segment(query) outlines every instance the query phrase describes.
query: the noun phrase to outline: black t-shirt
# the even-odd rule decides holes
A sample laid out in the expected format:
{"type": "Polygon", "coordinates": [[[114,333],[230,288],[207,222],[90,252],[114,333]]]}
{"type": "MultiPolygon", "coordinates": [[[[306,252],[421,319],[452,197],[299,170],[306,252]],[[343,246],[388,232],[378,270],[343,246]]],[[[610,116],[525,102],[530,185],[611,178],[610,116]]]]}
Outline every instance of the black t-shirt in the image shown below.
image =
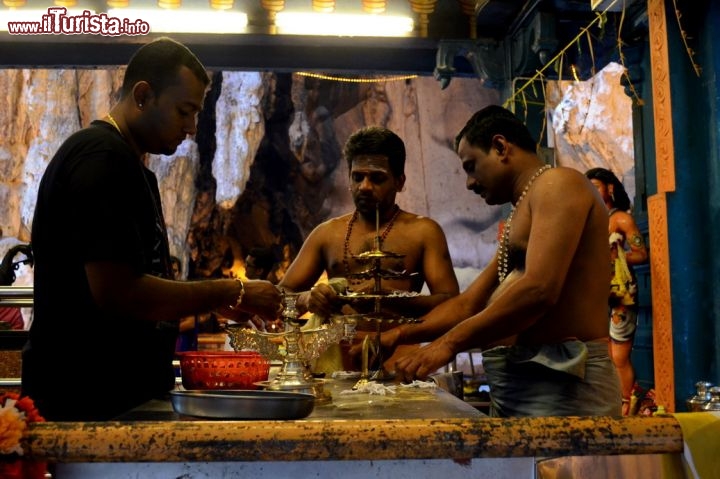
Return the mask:
{"type": "Polygon", "coordinates": [[[108,261],[129,263],[137,273],[169,277],[169,251],[156,178],[114,128],[105,122],[95,121],[91,126],[73,134],[65,141],[47,167],[40,184],[32,228],[31,242],[34,255],[34,315],[28,344],[23,354],[22,390],[36,402],[41,413],[49,420],[100,420],[109,419],[171,389],[175,383],[172,362],[178,325],[116,316],[100,310],[93,300],[85,272],[86,262],[108,261]]]}

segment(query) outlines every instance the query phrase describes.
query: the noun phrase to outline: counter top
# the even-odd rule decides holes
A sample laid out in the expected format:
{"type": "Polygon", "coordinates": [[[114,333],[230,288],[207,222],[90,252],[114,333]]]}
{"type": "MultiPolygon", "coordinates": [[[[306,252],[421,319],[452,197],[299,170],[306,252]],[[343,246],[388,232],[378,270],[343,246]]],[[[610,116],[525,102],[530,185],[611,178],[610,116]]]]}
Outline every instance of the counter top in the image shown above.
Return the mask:
{"type": "Polygon", "coordinates": [[[317,460],[326,459],[342,460],[421,459],[435,458],[452,459],[549,456],[678,453],[684,449],[679,423],[673,417],[612,419],[604,417],[584,418],[524,418],[500,419],[479,417],[465,419],[247,421],[155,421],[88,423],[38,423],[32,425],[23,445],[28,458],[65,462],[124,462],[317,460]]]}
{"type": "Polygon", "coordinates": [[[162,401],[139,408],[116,422],[51,422],[31,424],[23,445],[27,458],[64,462],[151,462],[321,460],[443,459],[496,458],[520,457],[676,453],[684,451],[680,425],[674,417],[630,418],[591,417],[489,418],[445,391],[406,393],[417,397],[353,396],[341,399],[333,393],[333,403],[317,406],[309,418],[292,421],[246,421],[200,420],[178,416],[162,401]],[[397,413],[402,409],[416,411],[406,416],[397,413]]]}
{"type": "MultiPolygon", "coordinates": [[[[324,389],[332,399],[328,401],[317,401],[312,412],[305,420],[349,420],[436,419],[481,417],[485,415],[469,404],[436,387],[422,388],[393,385],[384,395],[363,393],[351,391],[357,380],[325,380],[324,389]]],[[[154,400],[119,417],[123,421],[196,421],[201,418],[180,415],[174,411],[169,400],[154,400]]]]}

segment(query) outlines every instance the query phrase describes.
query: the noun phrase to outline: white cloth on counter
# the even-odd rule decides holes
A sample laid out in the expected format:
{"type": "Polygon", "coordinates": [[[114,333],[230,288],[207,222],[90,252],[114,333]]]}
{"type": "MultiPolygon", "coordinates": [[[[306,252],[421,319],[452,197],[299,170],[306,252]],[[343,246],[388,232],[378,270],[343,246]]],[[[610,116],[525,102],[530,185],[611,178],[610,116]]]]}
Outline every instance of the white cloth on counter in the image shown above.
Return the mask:
{"type": "Polygon", "coordinates": [[[341,395],[352,394],[360,394],[364,393],[372,395],[381,395],[396,394],[398,388],[409,388],[430,389],[434,389],[438,387],[433,381],[423,381],[415,380],[411,383],[405,384],[398,384],[386,385],[373,381],[369,381],[363,384],[358,385],[356,389],[344,390],[340,392],[341,395]]]}

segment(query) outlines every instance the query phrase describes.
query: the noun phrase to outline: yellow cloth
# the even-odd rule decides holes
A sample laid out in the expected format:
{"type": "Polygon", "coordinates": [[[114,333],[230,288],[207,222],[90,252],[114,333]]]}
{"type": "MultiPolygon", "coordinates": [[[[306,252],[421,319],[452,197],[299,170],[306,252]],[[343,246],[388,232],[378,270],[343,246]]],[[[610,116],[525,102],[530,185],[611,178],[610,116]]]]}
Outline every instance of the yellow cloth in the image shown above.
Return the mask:
{"type": "Polygon", "coordinates": [[[709,412],[677,413],[672,415],[680,422],[684,443],[683,462],[687,479],[720,479],[720,461],[718,457],[720,450],[720,412],[713,411],[709,412]]]}

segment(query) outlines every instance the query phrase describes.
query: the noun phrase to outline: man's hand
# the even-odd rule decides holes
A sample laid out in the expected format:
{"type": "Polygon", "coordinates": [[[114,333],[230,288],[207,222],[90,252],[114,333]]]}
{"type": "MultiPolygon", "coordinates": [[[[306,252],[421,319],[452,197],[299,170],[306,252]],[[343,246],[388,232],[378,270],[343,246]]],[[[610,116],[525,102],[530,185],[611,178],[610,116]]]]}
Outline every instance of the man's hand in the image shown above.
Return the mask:
{"type": "Polygon", "coordinates": [[[334,313],[338,312],[341,306],[341,301],[336,292],[332,287],[327,284],[321,283],[314,286],[307,292],[301,293],[300,298],[300,304],[308,309],[306,310],[325,318],[329,317],[334,313]]]}
{"type": "Polygon", "coordinates": [[[396,378],[404,382],[409,383],[416,379],[424,380],[431,374],[447,364],[455,357],[455,353],[451,349],[441,338],[422,348],[408,356],[404,356],[395,363],[396,378]]]}
{"type": "Polygon", "coordinates": [[[268,281],[262,280],[249,280],[243,282],[245,292],[241,304],[236,308],[232,308],[233,305],[219,309],[218,313],[227,318],[235,320],[239,319],[243,315],[238,313],[244,312],[255,314],[266,320],[276,320],[282,309],[282,296],[276,287],[268,281]]]}
{"type": "MultiPolygon", "coordinates": [[[[400,333],[400,327],[396,327],[381,333],[380,338],[380,346],[384,357],[391,357],[395,349],[399,345],[400,333]]],[[[377,333],[369,331],[357,331],[352,345],[347,352],[352,356],[359,355],[362,351],[362,341],[365,336],[370,336],[372,340],[377,333]]]]}

